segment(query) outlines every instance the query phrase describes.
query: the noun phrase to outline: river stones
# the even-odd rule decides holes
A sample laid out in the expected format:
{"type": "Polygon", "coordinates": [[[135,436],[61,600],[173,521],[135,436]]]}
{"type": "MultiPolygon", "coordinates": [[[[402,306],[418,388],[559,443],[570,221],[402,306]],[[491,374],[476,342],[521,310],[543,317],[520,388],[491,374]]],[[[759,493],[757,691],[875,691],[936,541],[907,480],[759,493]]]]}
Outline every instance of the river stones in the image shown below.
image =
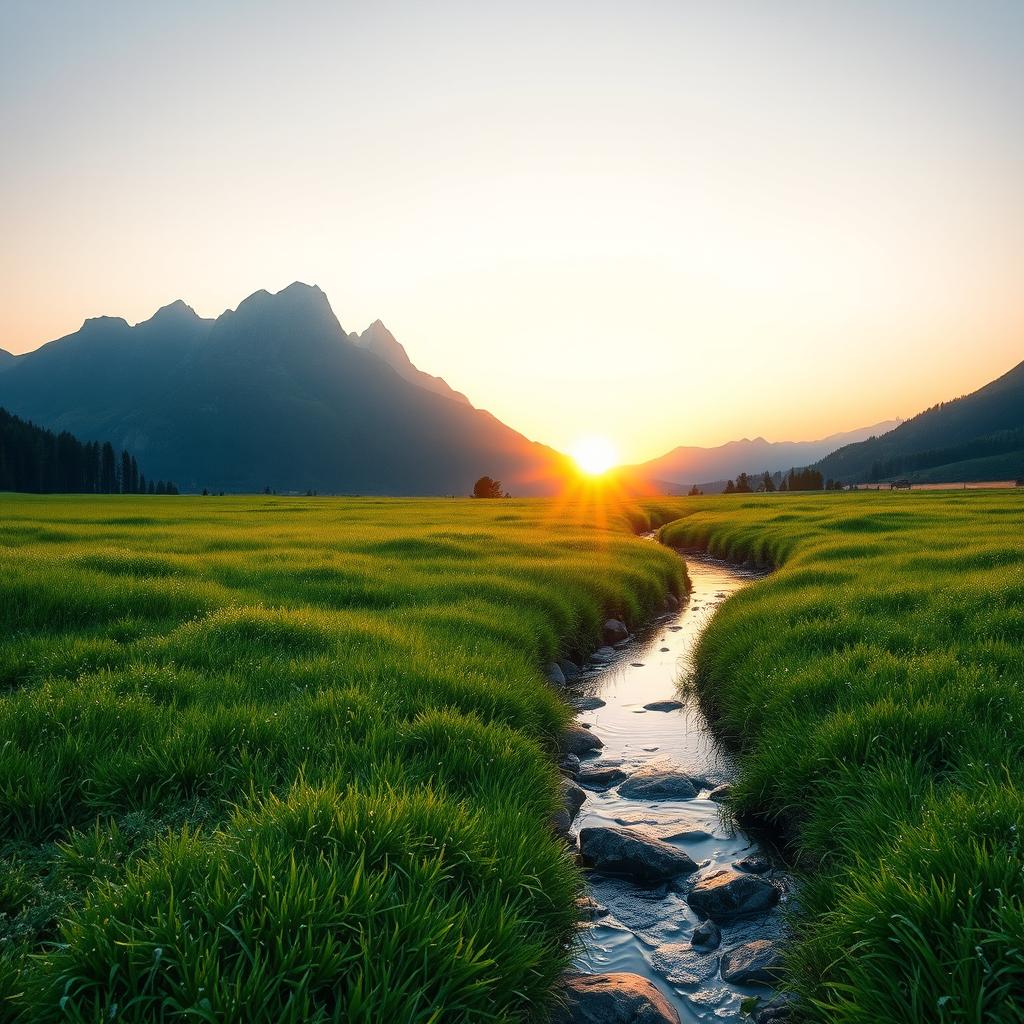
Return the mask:
{"type": "Polygon", "coordinates": [[[595,900],[591,895],[583,895],[576,900],[576,906],[580,921],[593,921],[604,917],[609,914],[609,908],[595,900]]]}
{"type": "Polygon", "coordinates": [[[642,768],[633,773],[619,788],[619,795],[631,799],[648,799],[653,800],[678,799],[682,800],[693,799],[697,794],[698,788],[690,777],[669,764],[653,764],[642,768]]]}
{"type": "Polygon", "coordinates": [[[696,950],[691,944],[671,942],[657,946],[650,955],[651,966],[672,985],[683,987],[695,987],[712,979],[718,967],[717,959],[708,955],[708,951],[696,950]]]}
{"type": "Polygon", "coordinates": [[[582,711],[595,710],[605,706],[606,702],[601,698],[593,696],[587,696],[574,699],[570,703],[573,708],[577,711],[582,711]]]}
{"type": "Polygon", "coordinates": [[[602,631],[602,638],[605,645],[613,645],[628,639],[630,634],[627,627],[621,620],[614,618],[609,618],[604,624],[602,631]]]}
{"type": "Polygon", "coordinates": [[[564,677],[568,681],[578,678],[581,674],[581,668],[574,662],[567,659],[558,659],[557,664],[561,671],[564,677]]]}
{"type": "Polygon", "coordinates": [[[771,984],[778,980],[781,972],[781,956],[774,943],[765,939],[757,939],[729,950],[722,955],[720,963],[722,980],[737,985],[760,984],[771,984]]]}
{"type": "Polygon", "coordinates": [[[644,705],[644,710],[652,711],[667,712],[683,708],[683,703],[677,700],[671,699],[666,699],[648,703],[644,705]]]}
{"type": "Polygon", "coordinates": [[[575,818],[586,799],[586,795],[582,788],[570,779],[562,778],[559,783],[559,794],[565,808],[569,813],[570,821],[575,818]]]}
{"type": "Polygon", "coordinates": [[[794,1018],[799,999],[794,993],[783,992],[774,994],[766,1001],[759,1000],[757,1005],[751,1014],[752,1024],[781,1024],[794,1018]]]}
{"type": "Polygon", "coordinates": [[[562,735],[561,747],[564,753],[570,753],[580,757],[603,747],[603,742],[589,730],[578,724],[574,723],[568,726],[562,735]]]}
{"type": "Polygon", "coordinates": [[[731,795],[732,791],[732,786],[728,782],[712,789],[708,795],[708,799],[718,803],[723,803],[727,802],[731,795]]]}
{"type": "Polygon", "coordinates": [[[581,768],[576,780],[581,784],[591,788],[606,789],[620,782],[626,778],[626,772],[617,766],[609,765],[592,764],[581,768]]]}
{"type": "Polygon", "coordinates": [[[696,947],[700,947],[708,951],[716,949],[721,944],[721,931],[718,925],[710,920],[706,920],[696,926],[691,937],[691,944],[696,947]]]}
{"type": "Polygon", "coordinates": [[[564,1007],[556,1010],[552,1018],[552,1024],[680,1024],[679,1017],[674,1008],[652,983],[639,975],[627,973],[611,973],[591,975],[572,974],[565,977],[562,987],[564,1007]]]}
{"type": "Polygon", "coordinates": [[[552,827],[555,833],[563,838],[568,837],[570,827],[586,798],[585,792],[575,782],[567,778],[562,778],[559,783],[559,793],[562,805],[554,814],[552,820],[552,827]]]}
{"type": "Polygon", "coordinates": [[[764,874],[770,870],[771,866],[770,862],[765,857],[758,854],[752,854],[734,863],[734,867],[742,871],[752,874],[764,874]]]}
{"type": "Polygon", "coordinates": [[[603,646],[594,651],[590,658],[591,662],[601,665],[606,664],[616,659],[617,653],[613,647],[609,646],[603,646]]]}
{"type": "Polygon", "coordinates": [[[558,763],[558,768],[562,774],[571,778],[575,778],[579,773],[581,769],[581,762],[579,756],[569,753],[565,753],[560,759],[558,763]]]}
{"type": "Polygon", "coordinates": [[[737,918],[767,911],[777,903],[780,897],[779,890],[765,879],[726,868],[715,871],[698,880],[686,897],[690,907],[699,915],[721,923],[737,918]]]}
{"type": "Polygon", "coordinates": [[[606,874],[624,875],[646,882],[667,881],[696,870],[698,866],[686,853],[659,839],[629,829],[612,826],[584,827],[580,832],[580,853],[584,863],[606,874]]]}
{"type": "Polygon", "coordinates": [[[564,689],[566,685],[566,678],[560,666],[554,662],[546,664],[544,671],[545,677],[551,686],[557,689],[564,689]]]}

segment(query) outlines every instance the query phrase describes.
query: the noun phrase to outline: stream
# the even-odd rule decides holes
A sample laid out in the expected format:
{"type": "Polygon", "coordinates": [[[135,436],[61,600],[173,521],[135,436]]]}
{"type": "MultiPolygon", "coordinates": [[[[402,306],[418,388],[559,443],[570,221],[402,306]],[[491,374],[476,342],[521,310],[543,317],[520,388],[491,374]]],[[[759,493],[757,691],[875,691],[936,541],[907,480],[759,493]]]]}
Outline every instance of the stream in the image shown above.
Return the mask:
{"type": "Polygon", "coordinates": [[[589,870],[587,891],[597,905],[592,923],[583,929],[575,969],[588,975],[630,971],[651,981],[674,1006],[682,1022],[740,1021],[743,997],[772,995],[767,985],[727,984],[721,977],[721,955],[738,946],[759,939],[777,940],[783,936],[783,908],[790,895],[791,881],[770,852],[728,821],[719,803],[708,797],[711,789],[734,778],[734,765],[727,751],[718,744],[691,689],[684,685],[692,671],[695,644],[721,602],[761,574],[714,560],[685,556],[692,589],[678,611],[665,614],[640,633],[617,646],[616,659],[609,664],[590,664],[572,686],[575,706],[585,708],[599,700],[603,706],[580,711],[577,721],[601,739],[604,748],[582,762],[581,784],[588,794],[570,830],[575,839],[583,828],[615,825],[659,838],[690,855],[699,870],[675,882],[653,885],[589,870]],[[721,945],[690,944],[700,919],[687,902],[687,894],[697,881],[721,868],[734,868],[739,865],[779,889],[780,903],[762,914],[720,921],[721,945]],[[695,779],[698,793],[689,799],[631,799],[619,793],[617,785],[586,784],[585,777],[596,767],[620,768],[626,774],[655,766],[677,768],[695,779]],[[683,703],[670,711],[645,710],[644,705],[666,700],[683,703]]]}

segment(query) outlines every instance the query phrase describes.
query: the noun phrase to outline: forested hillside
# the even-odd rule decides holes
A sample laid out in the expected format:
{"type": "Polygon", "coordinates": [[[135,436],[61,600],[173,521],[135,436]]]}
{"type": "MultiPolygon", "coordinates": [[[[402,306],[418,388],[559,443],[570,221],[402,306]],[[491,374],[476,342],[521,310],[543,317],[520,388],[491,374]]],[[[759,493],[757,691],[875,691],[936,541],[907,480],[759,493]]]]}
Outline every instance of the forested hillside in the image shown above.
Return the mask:
{"type": "Polygon", "coordinates": [[[177,494],[177,487],[171,482],[147,480],[138,465],[136,458],[126,451],[117,453],[109,442],[82,442],[66,431],[57,434],[34,425],[0,408],[0,491],[16,491],[40,493],[86,493],[177,494]]]}

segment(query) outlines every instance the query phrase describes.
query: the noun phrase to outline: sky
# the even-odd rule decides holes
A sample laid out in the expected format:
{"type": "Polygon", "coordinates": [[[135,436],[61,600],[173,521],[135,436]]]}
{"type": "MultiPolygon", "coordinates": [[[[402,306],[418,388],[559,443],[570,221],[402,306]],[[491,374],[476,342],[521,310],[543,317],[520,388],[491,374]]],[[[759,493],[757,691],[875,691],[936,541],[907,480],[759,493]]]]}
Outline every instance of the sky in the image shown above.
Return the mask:
{"type": "Polygon", "coordinates": [[[560,2],[174,3],[3,0],[0,17],[0,347],[19,353],[78,329],[84,318],[108,313],[139,322],[176,297],[213,317],[261,287],[275,291],[298,279],[322,287],[348,332],[381,318],[419,364],[532,438],[568,450],[581,435],[608,436],[626,462],[651,458],[679,444],[713,445],[744,436],[805,440],[916,412],[990,381],[1024,358],[1024,5],[1020,0],[859,0],[560,2]]]}

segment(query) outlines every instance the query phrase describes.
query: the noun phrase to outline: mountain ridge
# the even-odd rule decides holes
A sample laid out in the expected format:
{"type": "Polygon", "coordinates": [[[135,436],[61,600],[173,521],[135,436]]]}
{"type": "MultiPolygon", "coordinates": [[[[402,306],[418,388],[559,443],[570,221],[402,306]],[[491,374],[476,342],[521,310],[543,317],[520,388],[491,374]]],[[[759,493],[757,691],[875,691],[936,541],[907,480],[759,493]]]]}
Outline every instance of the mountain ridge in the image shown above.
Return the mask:
{"type": "MultiPolygon", "coordinates": [[[[929,454],[934,452],[937,458],[946,449],[984,448],[986,439],[998,448],[1000,435],[1024,429],[1024,360],[994,380],[970,393],[929,407],[885,435],[841,447],[813,465],[827,475],[850,482],[870,482],[914,473],[918,469],[927,468],[929,454]]],[[[965,478],[954,468],[957,462],[949,462],[952,483],[965,478]]],[[[1024,451],[1021,451],[1020,472],[1024,475],[1024,451]]]]}
{"type": "Polygon", "coordinates": [[[154,475],[175,479],[186,489],[262,490],[264,486],[287,490],[380,494],[468,494],[475,479],[485,473],[499,478],[517,495],[558,492],[570,468],[564,455],[529,439],[482,411],[403,377],[389,362],[352,342],[321,289],[298,282],[275,294],[259,290],[214,320],[203,320],[179,299],[131,328],[122,318],[94,317],[81,329],[18,358],[0,378],[0,405],[47,428],[107,438],[145,458],[154,475]]]}
{"type": "Polygon", "coordinates": [[[646,480],[658,481],[680,487],[733,478],[740,472],[783,471],[815,461],[854,439],[860,439],[893,429],[899,420],[887,420],[849,431],[840,431],[812,441],[787,441],[771,442],[760,436],[735,440],[711,447],[680,445],[654,459],[624,468],[626,472],[646,480]]]}

